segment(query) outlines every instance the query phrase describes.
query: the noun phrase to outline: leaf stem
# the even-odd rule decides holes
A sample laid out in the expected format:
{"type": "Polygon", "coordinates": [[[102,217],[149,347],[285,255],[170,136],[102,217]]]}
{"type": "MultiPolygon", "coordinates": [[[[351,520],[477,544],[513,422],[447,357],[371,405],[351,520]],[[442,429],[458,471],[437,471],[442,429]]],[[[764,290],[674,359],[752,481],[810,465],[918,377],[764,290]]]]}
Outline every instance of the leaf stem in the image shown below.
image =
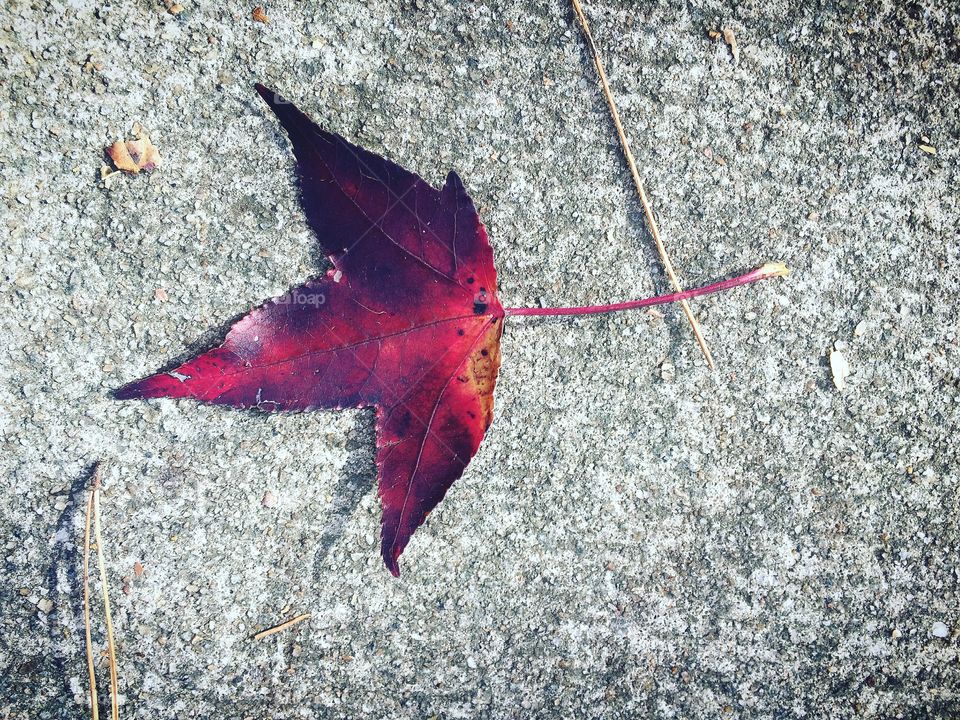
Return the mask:
{"type": "Polygon", "coordinates": [[[766,264],[746,274],[701,287],[671,294],[612,304],[574,307],[546,308],[506,308],[504,312],[508,316],[557,316],[603,314],[681,301],[689,298],[711,294],[770,278],[785,276],[790,270],[782,263],[776,262],[766,264]]]}

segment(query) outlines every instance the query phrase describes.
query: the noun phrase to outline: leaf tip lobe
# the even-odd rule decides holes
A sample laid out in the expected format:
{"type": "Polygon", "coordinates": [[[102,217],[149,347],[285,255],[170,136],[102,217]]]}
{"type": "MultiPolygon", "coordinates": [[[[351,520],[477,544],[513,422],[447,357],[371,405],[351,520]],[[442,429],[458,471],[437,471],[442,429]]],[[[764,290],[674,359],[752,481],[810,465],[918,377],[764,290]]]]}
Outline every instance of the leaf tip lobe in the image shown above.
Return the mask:
{"type": "Polygon", "coordinates": [[[391,557],[391,552],[385,548],[383,555],[384,561],[387,568],[395,578],[400,578],[400,571],[397,559],[399,552],[394,553],[397,557],[391,557]]]}

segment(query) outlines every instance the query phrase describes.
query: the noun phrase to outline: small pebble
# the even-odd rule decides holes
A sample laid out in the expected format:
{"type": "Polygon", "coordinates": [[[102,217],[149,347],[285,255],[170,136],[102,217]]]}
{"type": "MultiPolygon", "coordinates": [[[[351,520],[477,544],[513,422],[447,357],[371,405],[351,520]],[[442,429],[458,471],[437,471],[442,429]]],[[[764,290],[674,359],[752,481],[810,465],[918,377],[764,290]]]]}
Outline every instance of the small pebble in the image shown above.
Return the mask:
{"type": "Polygon", "coordinates": [[[667,360],[662,363],[660,370],[661,379],[667,382],[671,382],[675,379],[676,373],[674,364],[667,360]]]}
{"type": "Polygon", "coordinates": [[[844,390],[846,383],[846,379],[850,373],[850,369],[849,364],[844,354],[838,350],[831,350],[829,358],[831,370],[834,383],[838,390],[844,390]]]}
{"type": "Polygon", "coordinates": [[[934,637],[941,638],[947,638],[949,635],[949,629],[946,624],[940,621],[932,623],[931,631],[934,637]]]}

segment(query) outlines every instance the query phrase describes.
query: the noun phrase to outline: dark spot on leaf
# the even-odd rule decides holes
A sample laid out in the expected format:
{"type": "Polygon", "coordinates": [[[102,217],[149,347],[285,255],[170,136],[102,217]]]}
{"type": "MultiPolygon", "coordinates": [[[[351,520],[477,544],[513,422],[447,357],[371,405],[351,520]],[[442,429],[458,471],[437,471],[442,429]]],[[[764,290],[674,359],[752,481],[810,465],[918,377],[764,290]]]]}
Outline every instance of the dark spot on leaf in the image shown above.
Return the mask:
{"type": "Polygon", "coordinates": [[[485,357],[489,354],[488,350],[484,348],[484,349],[481,350],[481,355],[485,357]]]}
{"type": "Polygon", "coordinates": [[[459,336],[463,336],[465,333],[465,331],[461,328],[457,330],[458,337],[459,336]]]}
{"type": "Polygon", "coordinates": [[[485,313],[487,309],[487,303],[483,302],[474,302],[474,313],[477,315],[481,315],[485,313]]]}

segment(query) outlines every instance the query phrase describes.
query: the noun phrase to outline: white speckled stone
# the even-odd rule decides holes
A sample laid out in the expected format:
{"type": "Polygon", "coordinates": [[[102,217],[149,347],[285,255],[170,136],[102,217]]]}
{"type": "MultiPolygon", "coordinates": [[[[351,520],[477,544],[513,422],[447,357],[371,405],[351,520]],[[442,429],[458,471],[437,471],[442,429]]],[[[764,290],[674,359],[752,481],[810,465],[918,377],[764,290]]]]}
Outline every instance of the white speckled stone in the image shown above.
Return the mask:
{"type": "Polygon", "coordinates": [[[494,424],[474,462],[408,547],[399,582],[383,568],[376,548],[380,508],[373,488],[372,417],[361,412],[273,416],[168,401],[117,403],[109,390],[219,340],[233,317],[322,270],[299,205],[288,141],[251,86],[258,79],[284,93],[325,126],[438,182],[454,167],[477,202],[495,245],[503,304],[581,304],[623,300],[667,290],[578,32],[565,2],[266,2],[269,25],[251,22],[251,5],[187,0],[176,18],[159,2],[51,2],[5,2],[0,10],[0,319],[0,543],[0,717],[63,720],[87,716],[78,577],[84,483],[93,460],[104,461],[103,513],[126,718],[625,718],[948,717],[960,704],[957,642],[930,629],[958,622],[958,492],[960,109],[956,7],[950,3],[722,3],[593,2],[586,6],[667,243],[684,282],[693,286],[779,259],[795,270],[789,278],[694,302],[719,368],[709,373],[678,310],[556,321],[516,320],[506,329],[494,424]],[[141,122],[165,160],[155,174],[99,182],[103,148],[141,122]],[[833,387],[827,352],[841,342],[854,373],[842,394],[833,387]],[[311,619],[261,642],[250,635],[304,611],[311,619]],[[734,28],[740,63],[707,29],[734,28]]]}

